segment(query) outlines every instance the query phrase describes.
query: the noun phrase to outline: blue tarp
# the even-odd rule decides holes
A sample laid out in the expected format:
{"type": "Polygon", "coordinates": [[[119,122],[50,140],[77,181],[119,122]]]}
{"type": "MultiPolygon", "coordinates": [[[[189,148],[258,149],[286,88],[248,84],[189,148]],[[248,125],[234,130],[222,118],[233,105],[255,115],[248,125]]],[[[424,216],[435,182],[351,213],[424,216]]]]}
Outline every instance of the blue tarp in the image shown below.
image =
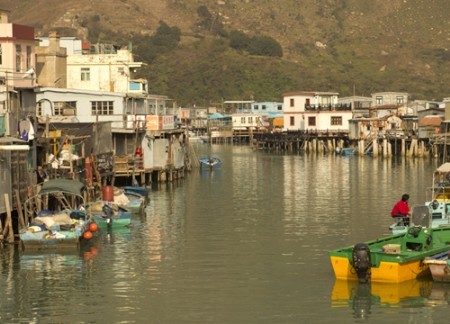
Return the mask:
{"type": "Polygon", "coordinates": [[[209,116],[208,115],[208,120],[217,119],[231,118],[231,116],[227,115],[223,115],[219,113],[215,113],[213,114],[209,116]]]}

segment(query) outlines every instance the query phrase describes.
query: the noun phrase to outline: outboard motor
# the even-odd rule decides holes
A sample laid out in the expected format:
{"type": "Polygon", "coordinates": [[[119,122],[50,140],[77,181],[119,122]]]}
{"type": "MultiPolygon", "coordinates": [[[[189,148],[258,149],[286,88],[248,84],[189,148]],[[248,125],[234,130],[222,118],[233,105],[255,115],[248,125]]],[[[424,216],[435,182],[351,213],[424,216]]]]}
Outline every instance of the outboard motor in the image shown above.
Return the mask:
{"type": "Polygon", "coordinates": [[[352,253],[353,268],[354,268],[358,277],[360,283],[365,283],[371,280],[371,262],[370,251],[369,246],[363,243],[359,243],[354,246],[352,253]]]}
{"type": "Polygon", "coordinates": [[[108,206],[110,205],[105,204],[102,209],[104,214],[103,217],[106,218],[107,225],[110,226],[112,225],[112,221],[113,211],[112,207],[108,206]]]}

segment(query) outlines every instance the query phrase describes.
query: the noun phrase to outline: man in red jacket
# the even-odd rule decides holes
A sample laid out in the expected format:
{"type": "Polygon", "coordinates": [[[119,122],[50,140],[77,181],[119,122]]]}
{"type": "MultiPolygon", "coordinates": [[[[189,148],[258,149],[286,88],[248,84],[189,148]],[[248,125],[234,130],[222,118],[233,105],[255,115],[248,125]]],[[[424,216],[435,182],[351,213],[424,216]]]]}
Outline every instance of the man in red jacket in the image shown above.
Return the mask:
{"type": "Polygon", "coordinates": [[[409,195],[407,194],[403,194],[401,200],[398,201],[393,208],[391,212],[391,216],[395,218],[402,218],[404,222],[405,225],[408,225],[409,223],[410,210],[408,205],[409,195]]]}

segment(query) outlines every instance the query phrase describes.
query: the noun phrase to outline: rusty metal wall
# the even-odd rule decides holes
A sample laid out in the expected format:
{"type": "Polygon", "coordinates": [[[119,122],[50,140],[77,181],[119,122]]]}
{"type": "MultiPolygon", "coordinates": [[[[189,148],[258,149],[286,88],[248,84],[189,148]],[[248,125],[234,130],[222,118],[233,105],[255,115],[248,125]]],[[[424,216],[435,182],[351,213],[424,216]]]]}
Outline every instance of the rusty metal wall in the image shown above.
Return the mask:
{"type": "Polygon", "coordinates": [[[4,198],[4,194],[6,193],[10,194],[11,190],[11,170],[10,165],[11,165],[10,161],[11,161],[10,157],[11,153],[8,151],[2,151],[0,154],[0,214],[6,213],[5,203],[4,198]]]}
{"type": "Polygon", "coordinates": [[[15,190],[18,190],[19,192],[21,202],[24,202],[27,196],[27,192],[29,183],[28,158],[29,151],[11,151],[11,192],[9,192],[12,201],[13,211],[17,208],[15,199],[12,199],[14,196],[15,190]]]}

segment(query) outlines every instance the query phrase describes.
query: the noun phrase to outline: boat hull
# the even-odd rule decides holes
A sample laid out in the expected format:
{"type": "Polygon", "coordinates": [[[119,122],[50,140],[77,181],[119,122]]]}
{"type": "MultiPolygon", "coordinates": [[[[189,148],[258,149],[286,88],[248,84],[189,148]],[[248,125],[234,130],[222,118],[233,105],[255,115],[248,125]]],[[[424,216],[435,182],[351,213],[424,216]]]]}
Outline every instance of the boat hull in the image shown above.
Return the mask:
{"type": "MultiPolygon", "coordinates": [[[[387,262],[381,262],[378,268],[371,268],[371,281],[375,282],[394,283],[398,283],[418,278],[419,277],[429,275],[430,273],[429,267],[422,262],[422,260],[418,260],[405,263],[387,262]]],[[[336,279],[345,280],[358,280],[356,273],[348,258],[344,257],[335,257],[331,256],[330,258],[336,279]]]]}
{"type": "Polygon", "coordinates": [[[127,226],[131,224],[131,213],[129,212],[124,212],[109,218],[101,214],[93,214],[93,217],[95,222],[98,226],[105,227],[122,227],[127,226]]]}
{"type": "Polygon", "coordinates": [[[132,192],[145,196],[147,196],[150,190],[150,188],[149,187],[137,186],[124,186],[119,188],[123,189],[126,192],[132,192]]]}
{"type": "Polygon", "coordinates": [[[81,239],[81,234],[74,231],[59,231],[58,234],[59,238],[54,236],[50,231],[44,231],[33,233],[24,229],[23,231],[20,231],[19,235],[25,250],[41,250],[78,249],[81,239]]]}

